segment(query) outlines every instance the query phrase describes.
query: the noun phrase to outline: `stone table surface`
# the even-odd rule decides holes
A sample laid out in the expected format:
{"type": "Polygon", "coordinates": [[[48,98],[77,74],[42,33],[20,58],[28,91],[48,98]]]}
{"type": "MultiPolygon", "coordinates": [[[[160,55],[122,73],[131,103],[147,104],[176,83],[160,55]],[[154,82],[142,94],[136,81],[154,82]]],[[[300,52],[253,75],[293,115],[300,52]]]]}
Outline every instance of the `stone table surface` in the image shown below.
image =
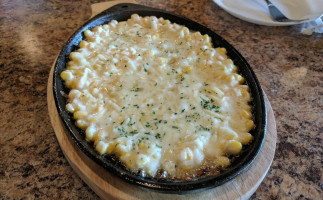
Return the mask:
{"type": "MultiPolygon", "coordinates": [[[[48,0],[0,0],[0,7],[0,195],[0,199],[99,199],[96,195],[78,176],[72,169],[62,153],[50,123],[46,99],[46,87],[51,65],[60,49],[70,35],[91,16],[91,4],[99,1],[80,0],[76,1],[48,0]]],[[[276,117],[278,134],[276,154],[270,171],[251,199],[321,199],[323,195],[322,157],[323,119],[323,41],[322,34],[304,35],[300,34],[301,25],[286,27],[271,27],[252,24],[233,17],[219,7],[211,0],[186,1],[174,0],[136,0],[141,4],[163,9],[182,15],[209,27],[229,42],[243,55],[253,68],[272,105],[276,117]]]]}

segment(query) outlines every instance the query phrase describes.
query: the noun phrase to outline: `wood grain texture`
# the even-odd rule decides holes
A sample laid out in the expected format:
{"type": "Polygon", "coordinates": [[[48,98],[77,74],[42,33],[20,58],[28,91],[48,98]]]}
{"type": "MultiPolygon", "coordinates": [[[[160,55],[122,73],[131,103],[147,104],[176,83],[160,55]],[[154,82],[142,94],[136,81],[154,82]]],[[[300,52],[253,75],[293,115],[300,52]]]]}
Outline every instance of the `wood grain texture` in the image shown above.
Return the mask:
{"type": "Polygon", "coordinates": [[[137,200],[154,199],[183,200],[204,199],[202,200],[216,199],[220,200],[247,199],[254,193],[266,175],[273,160],[275,151],[277,134],[275,120],[273,112],[270,103],[266,96],[267,114],[267,132],[263,146],[261,150],[249,168],[230,182],[212,189],[192,194],[179,195],[173,194],[165,194],[152,191],[129,184],[109,173],[93,161],[82,152],[65,132],[66,131],[61,121],[56,108],[53,93],[52,85],[53,67],[52,67],[48,81],[47,92],[47,100],[50,119],[60,146],[67,160],[75,171],[92,189],[98,195],[103,199],[137,200]]]}

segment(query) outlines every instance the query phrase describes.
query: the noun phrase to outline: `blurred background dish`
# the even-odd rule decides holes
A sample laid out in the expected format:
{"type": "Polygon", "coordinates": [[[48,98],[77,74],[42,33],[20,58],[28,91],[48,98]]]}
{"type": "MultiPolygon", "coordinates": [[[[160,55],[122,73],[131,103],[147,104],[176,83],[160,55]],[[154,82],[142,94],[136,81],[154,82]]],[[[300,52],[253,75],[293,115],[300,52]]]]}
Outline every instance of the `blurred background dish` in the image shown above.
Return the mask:
{"type": "MultiPolygon", "coordinates": [[[[308,21],[296,22],[279,22],[273,21],[268,10],[267,3],[263,0],[249,0],[239,1],[239,3],[238,4],[236,0],[213,0],[216,4],[229,13],[234,16],[245,21],[261,25],[274,26],[286,26],[304,23],[304,22],[308,22],[314,20],[320,16],[318,15],[311,15],[307,14],[308,21]]],[[[285,13],[287,9],[282,9],[284,4],[278,4],[279,8],[285,15],[285,13]]],[[[276,5],[276,1],[275,4],[273,5],[276,5]]],[[[320,0],[318,0],[319,3],[320,0]]],[[[291,13],[290,11],[289,14],[291,13]]]]}

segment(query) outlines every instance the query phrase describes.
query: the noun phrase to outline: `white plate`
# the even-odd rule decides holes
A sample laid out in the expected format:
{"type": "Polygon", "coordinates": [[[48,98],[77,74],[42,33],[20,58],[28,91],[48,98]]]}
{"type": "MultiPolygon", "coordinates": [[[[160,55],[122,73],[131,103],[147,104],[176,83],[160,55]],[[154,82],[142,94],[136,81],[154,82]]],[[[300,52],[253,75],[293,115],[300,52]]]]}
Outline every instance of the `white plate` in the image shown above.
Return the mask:
{"type": "Polygon", "coordinates": [[[274,26],[286,26],[304,23],[310,21],[315,20],[315,18],[311,19],[307,21],[299,22],[277,22],[272,20],[270,16],[266,2],[263,0],[212,0],[223,9],[232,15],[243,20],[253,23],[261,25],[274,26]]]}

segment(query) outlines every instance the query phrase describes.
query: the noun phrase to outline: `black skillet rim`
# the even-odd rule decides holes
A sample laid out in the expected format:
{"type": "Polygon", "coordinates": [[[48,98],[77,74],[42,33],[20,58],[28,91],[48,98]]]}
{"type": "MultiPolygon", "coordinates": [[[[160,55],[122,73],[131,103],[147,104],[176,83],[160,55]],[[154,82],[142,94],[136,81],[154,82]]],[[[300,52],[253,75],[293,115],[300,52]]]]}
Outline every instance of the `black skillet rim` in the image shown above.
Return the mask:
{"type": "Polygon", "coordinates": [[[162,10],[136,4],[122,3],[114,6],[102,12],[82,25],[67,41],[62,48],[58,56],[54,67],[53,80],[53,90],[55,102],[59,115],[67,131],[69,136],[86,155],[99,165],[109,172],[129,183],[145,188],[160,192],[167,193],[183,194],[196,192],[216,187],[225,183],[231,180],[248,168],[259,152],[263,144],[266,132],[267,116],[263,92],[259,82],[250,66],[237,50],[220,36],[208,28],[184,17],[162,10]],[[82,40],[83,36],[82,32],[87,29],[106,23],[114,19],[120,21],[126,20],[134,13],[144,16],[153,16],[162,17],[171,21],[171,22],[187,26],[191,30],[199,31],[203,34],[207,34],[211,37],[214,47],[225,47],[229,56],[238,68],[240,73],[245,79],[250,89],[252,98],[253,112],[256,128],[250,132],[255,137],[251,144],[247,145],[239,157],[222,173],[216,176],[202,177],[192,180],[184,180],[178,181],[146,177],[146,178],[141,177],[131,172],[124,167],[113,157],[99,155],[94,149],[93,145],[86,141],[85,137],[83,132],[75,126],[72,117],[65,109],[66,101],[63,93],[67,94],[69,90],[64,86],[63,82],[60,78],[60,73],[65,67],[68,60],[68,54],[77,48],[78,43],[82,40]]]}

